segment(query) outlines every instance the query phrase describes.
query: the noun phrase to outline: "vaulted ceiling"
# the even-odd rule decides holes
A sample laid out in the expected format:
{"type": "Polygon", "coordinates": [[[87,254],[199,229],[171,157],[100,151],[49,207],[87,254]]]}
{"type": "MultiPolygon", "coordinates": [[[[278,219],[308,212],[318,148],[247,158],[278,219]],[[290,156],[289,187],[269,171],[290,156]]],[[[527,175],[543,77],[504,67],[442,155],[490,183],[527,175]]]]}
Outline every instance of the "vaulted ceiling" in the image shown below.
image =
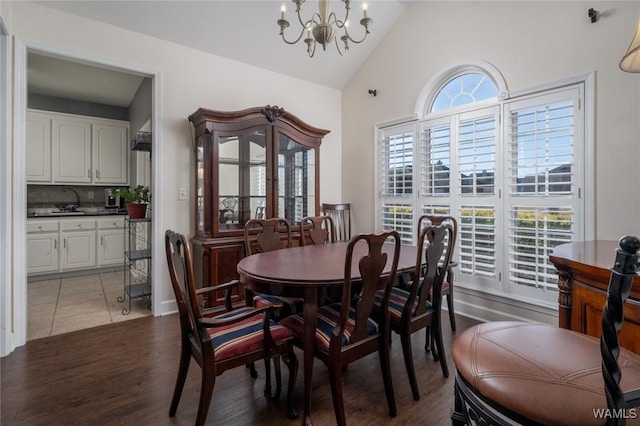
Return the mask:
{"type": "MultiPolygon", "coordinates": [[[[341,89],[345,86],[410,2],[394,0],[368,0],[368,16],[373,19],[368,38],[361,44],[351,44],[347,54],[341,57],[332,43],[325,51],[319,46],[313,58],[308,57],[303,40],[292,46],[283,42],[279,35],[279,27],[276,22],[279,18],[281,4],[287,4],[286,18],[291,22],[289,38],[298,37],[301,27],[295,16],[294,2],[268,0],[256,1],[96,1],[41,1],[37,3],[50,8],[96,20],[172,42],[330,87],[341,89]]],[[[123,88],[140,83],[140,77],[125,74],[118,77],[109,70],[98,71],[86,64],[64,63],[48,56],[32,55],[29,62],[29,91],[33,92],[76,99],[81,95],[87,100],[103,99],[103,103],[116,105],[126,103],[132,92],[125,89],[120,97],[109,88],[102,94],[99,89],[104,85],[95,84],[96,78],[121,78],[123,88]],[[93,85],[79,87],[87,72],[91,73],[93,85]]],[[[356,24],[362,16],[361,1],[352,1],[350,17],[352,34],[356,38],[363,34],[363,29],[356,24]]],[[[310,0],[303,3],[301,8],[304,19],[309,19],[318,9],[319,2],[310,0]]],[[[334,1],[329,4],[340,20],[344,17],[344,2],[334,1]]]]}

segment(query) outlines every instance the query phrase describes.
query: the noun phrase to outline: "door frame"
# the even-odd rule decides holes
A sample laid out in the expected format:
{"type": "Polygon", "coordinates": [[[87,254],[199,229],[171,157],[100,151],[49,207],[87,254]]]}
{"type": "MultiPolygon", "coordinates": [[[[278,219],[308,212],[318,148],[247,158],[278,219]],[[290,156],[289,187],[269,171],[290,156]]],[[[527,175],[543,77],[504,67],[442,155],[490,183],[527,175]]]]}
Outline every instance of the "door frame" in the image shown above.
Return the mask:
{"type": "MultiPolygon", "coordinates": [[[[12,152],[11,211],[9,218],[1,218],[12,228],[12,280],[0,282],[0,292],[4,300],[11,301],[12,312],[7,316],[12,326],[1,348],[0,356],[4,356],[26,343],[27,327],[26,222],[26,147],[27,73],[27,52],[36,52],[75,61],[109,68],[128,73],[141,75],[152,79],[152,130],[154,145],[154,151],[151,159],[152,163],[151,188],[163,188],[161,168],[162,160],[162,129],[160,125],[161,109],[161,74],[160,70],[133,64],[116,62],[107,58],[92,57],[85,54],[62,50],[39,44],[28,42],[15,38],[14,50],[13,87],[14,100],[12,112],[13,134],[12,152]]],[[[160,207],[163,201],[162,191],[156,191],[152,199],[153,222],[153,241],[162,242],[162,211],[160,207]]],[[[152,277],[162,277],[159,260],[164,255],[161,244],[155,244],[152,248],[152,277]]],[[[162,302],[159,297],[152,297],[152,315],[161,315],[162,302]]],[[[157,295],[161,294],[161,289],[157,280],[152,280],[152,294],[157,295]]]]}

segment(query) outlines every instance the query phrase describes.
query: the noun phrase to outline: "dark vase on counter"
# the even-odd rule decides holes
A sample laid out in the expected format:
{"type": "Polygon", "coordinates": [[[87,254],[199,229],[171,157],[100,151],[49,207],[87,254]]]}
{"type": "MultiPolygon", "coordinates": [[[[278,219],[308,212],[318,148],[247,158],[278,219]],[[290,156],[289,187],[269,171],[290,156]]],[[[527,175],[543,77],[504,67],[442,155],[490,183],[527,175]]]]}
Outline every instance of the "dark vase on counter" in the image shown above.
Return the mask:
{"type": "Polygon", "coordinates": [[[146,215],[147,204],[145,203],[129,203],[131,204],[126,204],[127,211],[130,218],[133,219],[137,219],[144,218],[146,215]]]}

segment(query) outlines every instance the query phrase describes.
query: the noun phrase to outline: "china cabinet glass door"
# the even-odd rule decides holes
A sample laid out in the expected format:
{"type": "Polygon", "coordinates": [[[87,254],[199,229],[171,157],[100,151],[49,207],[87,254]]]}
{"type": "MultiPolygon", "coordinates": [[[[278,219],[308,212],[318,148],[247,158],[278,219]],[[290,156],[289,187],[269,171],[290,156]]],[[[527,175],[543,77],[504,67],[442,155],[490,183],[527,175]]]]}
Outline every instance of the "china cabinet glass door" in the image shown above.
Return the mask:
{"type": "Polygon", "coordinates": [[[260,129],[241,135],[218,136],[217,140],[218,148],[218,193],[217,218],[219,231],[243,229],[246,222],[253,218],[264,217],[265,213],[267,197],[267,141],[265,129],[260,129]]]}
{"type": "Polygon", "coordinates": [[[277,212],[279,217],[283,217],[293,224],[299,224],[303,217],[315,215],[316,178],[315,173],[315,149],[297,142],[285,134],[279,133],[277,146],[278,182],[277,212]]]}

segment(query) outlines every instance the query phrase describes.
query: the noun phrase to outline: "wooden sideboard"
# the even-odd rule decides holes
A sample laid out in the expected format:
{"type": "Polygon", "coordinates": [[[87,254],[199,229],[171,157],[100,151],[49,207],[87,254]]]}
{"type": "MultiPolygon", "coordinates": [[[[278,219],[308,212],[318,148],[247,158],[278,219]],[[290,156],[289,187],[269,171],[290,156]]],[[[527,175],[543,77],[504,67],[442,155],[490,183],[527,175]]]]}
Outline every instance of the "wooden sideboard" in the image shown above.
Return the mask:
{"type": "MultiPolygon", "coordinates": [[[[559,291],[558,301],[559,305],[559,326],[597,337],[601,334],[602,311],[605,303],[611,268],[615,260],[616,250],[619,246],[617,241],[600,240],[571,243],[560,245],[554,248],[549,258],[557,270],[559,277],[558,287],[559,291]]],[[[630,296],[624,307],[624,323],[619,336],[621,346],[640,354],[640,277],[635,277],[630,296]]]]}

